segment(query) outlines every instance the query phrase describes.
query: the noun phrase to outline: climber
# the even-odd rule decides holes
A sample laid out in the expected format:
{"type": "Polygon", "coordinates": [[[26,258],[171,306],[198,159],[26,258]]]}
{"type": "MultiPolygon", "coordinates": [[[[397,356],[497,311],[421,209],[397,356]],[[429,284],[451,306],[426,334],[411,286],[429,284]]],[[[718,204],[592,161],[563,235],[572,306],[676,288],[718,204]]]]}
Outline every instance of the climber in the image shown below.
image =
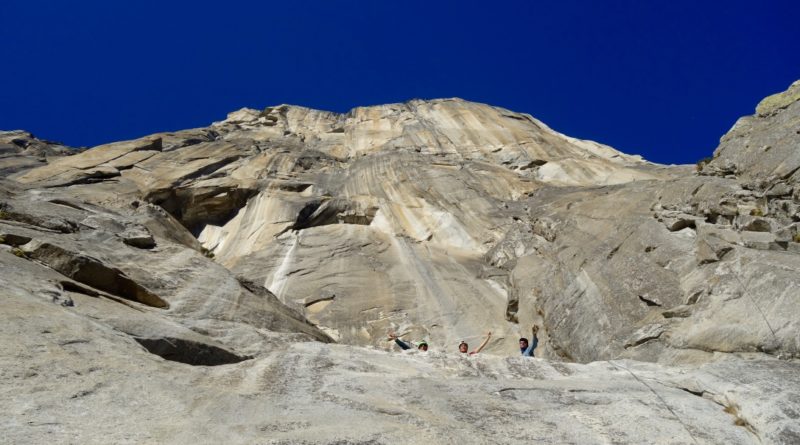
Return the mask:
{"type": "MultiPolygon", "coordinates": [[[[482,351],[482,349],[486,346],[490,339],[492,334],[488,331],[486,339],[482,342],[480,346],[473,351],[472,351],[467,354],[472,355],[477,354],[482,351]]],[[[458,347],[460,353],[467,353],[468,349],[468,344],[462,340],[458,347]]]]}
{"type": "MultiPolygon", "coordinates": [[[[393,333],[389,333],[388,338],[389,341],[394,340],[395,342],[401,349],[406,350],[411,349],[411,345],[409,343],[399,339],[397,335],[393,333]]],[[[423,341],[416,344],[419,351],[425,352],[428,350],[428,346],[427,342],[423,341]]]]}
{"type": "Polygon", "coordinates": [[[539,329],[537,325],[533,325],[532,330],[532,339],[529,345],[528,338],[520,338],[519,342],[520,350],[522,356],[530,357],[534,357],[534,351],[538,344],[538,329],[539,329]]]}

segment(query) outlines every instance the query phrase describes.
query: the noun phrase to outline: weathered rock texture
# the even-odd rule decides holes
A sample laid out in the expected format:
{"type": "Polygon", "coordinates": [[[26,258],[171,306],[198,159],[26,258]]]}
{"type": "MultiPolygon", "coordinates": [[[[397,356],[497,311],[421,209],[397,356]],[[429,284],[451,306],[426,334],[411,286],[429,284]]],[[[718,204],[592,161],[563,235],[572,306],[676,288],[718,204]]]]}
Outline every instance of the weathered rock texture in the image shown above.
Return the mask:
{"type": "MultiPolygon", "coordinates": [[[[594,186],[673,177],[674,172],[593,142],[581,141],[558,134],[528,115],[453,99],[354,109],[343,115],[287,106],[236,112],[210,128],[150,136],[139,140],[104,145],[13,177],[29,187],[67,190],[75,198],[103,206],[125,208],[136,202],[156,204],[193,234],[220,264],[268,289],[306,315],[337,340],[353,344],[380,344],[389,330],[409,331],[420,337],[432,337],[442,347],[462,339],[475,340],[487,329],[493,329],[508,341],[491,346],[511,351],[517,328],[506,320],[510,289],[508,272],[493,266],[485,257],[514,227],[531,223],[528,197],[543,186],[594,186]]],[[[179,229],[185,246],[196,242],[179,229]]]]}
{"type": "Polygon", "coordinates": [[[704,171],[707,174],[725,174],[734,175],[750,188],[770,188],[779,196],[792,193],[783,193],[786,188],[795,186],[800,180],[800,108],[800,81],[796,81],[787,91],[770,96],[757,105],[756,115],[740,118],[731,130],[722,139],[720,145],[714,153],[714,158],[704,171]]]}
{"type": "Polygon", "coordinates": [[[28,169],[37,167],[47,163],[48,158],[60,156],[76,152],[77,150],[57,143],[41,140],[24,131],[0,131],[0,177],[2,177],[28,169]]]}
{"type": "MultiPolygon", "coordinates": [[[[79,153],[55,152],[40,164],[15,163],[23,154],[15,148],[0,164],[9,177],[0,181],[0,258],[4,296],[0,406],[8,413],[0,428],[11,442],[330,443],[795,443],[800,442],[800,328],[797,157],[800,108],[794,84],[789,91],[763,101],[755,117],[743,118],[723,140],[713,160],[698,167],[656,165],[599,144],[561,135],[530,116],[454,98],[361,108],[338,114],[285,105],[259,110],[241,109],[209,127],[108,144],[79,153]],[[430,342],[431,353],[387,353],[387,331],[430,342]],[[517,341],[535,323],[541,325],[538,359],[518,358],[517,341]],[[475,346],[488,329],[494,338],[479,357],[458,357],[455,346],[462,339],[475,346]]],[[[26,135],[25,145],[46,144],[26,135]]]]}

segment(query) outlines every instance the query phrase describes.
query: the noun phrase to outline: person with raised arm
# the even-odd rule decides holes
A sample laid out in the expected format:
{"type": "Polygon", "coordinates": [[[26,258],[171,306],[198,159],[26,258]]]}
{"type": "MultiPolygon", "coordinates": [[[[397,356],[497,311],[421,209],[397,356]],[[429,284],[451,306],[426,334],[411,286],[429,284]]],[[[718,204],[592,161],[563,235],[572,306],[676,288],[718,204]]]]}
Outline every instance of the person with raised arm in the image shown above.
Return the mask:
{"type": "Polygon", "coordinates": [[[468,352],[469,347],[467,343],[463,341],[459,344],[459,353],[468,353],[468,355],[474,355],[480,353],[482,350],[488,343],[492,335],[490,330],[487,334],[487,338],[483,341],[479,347],[472,351],[468,352]]]}
{"type": "Polygon", "coordinates": [[[532,330],[532,337],[530,343],[527,338],[520,338],[519,343],[520,351],[522,356],[530,357],[534,357],[534,351],[538,344],[538,331],[539,329],[537,325],[533,325],[532,330]]]}
{"type": "MultiPolygon", "coordinates": [[[[394,333],[388,333],[388,340],[391,341],[393,340],[401,349],[406,350],[411,349],[411,345],[409,343],[402,340],[394,333]]],[[[428,346],[427,342],[423,341],[417,344],[418,351],[426,352],[428,350],[428,346]]]]}

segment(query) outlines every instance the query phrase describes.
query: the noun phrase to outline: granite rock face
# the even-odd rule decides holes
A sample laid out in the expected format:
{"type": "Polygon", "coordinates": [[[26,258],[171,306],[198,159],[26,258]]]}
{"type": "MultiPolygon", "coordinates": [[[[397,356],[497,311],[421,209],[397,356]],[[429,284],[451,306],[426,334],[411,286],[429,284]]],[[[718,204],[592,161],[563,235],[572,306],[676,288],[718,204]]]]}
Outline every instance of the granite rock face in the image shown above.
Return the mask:
{"type": "Polygon", "coordinates": [[[0,131],[0,177],[4,177],[14,173],[41,166],[47,163],[49,158],[59,157],[72,154],[79,150],[57,143],[38,139],[30,133],[23,131],[0,131]]]}
{"type": "Polygon", "coordinates": [[[767,97],[758,104],[755,115],[741,118],[721,140],[720,146],[715,150],[713,159],[704,170],[705,174],[732,175],[749,188],[770,189],[779,196],[791,195],[793,189],[800,180],[800,130],[800,81],[796,81],[787,91],[767,97]]]}
{"type": "MultiPolygon", "coordinates": [[[[59,151],[27,134],[24,144],[55,150],[42,162],[9,168],[0,182],[0,280],[7,296],[2,322],[0,407],[10,414],[0,428],[12,442],[75,441],[80,442],[395,443],[797,443],[800,407],[799,199],[792,158],[798,150],[796,84],[785,93],[761,102],[756,116],[741,119],[698,173],[694,167],[657,165],[597,143],[563,136],[530,116],[455,98],[358,108],[342,115],[287,105],[237,111],[211,126],[102,145],[79,153],[59,151]],[[431,344],[431,352],[390,353],[389,331],[431,344]],[[537,359],[518,358],[517,338],[530,335],[531,324],[540,325],[537,359]],[[493,339],[479,357],[459,357],[455,347],[461,339],[476,347],[488,329],[493,339]],[[93,430],[80,423],[85,417],[109,420],[93,430]],[[769,141],[769,157],[753,151],[757,141],[769,141]]],[[[0,165],[11,165],[29,155],[15,147],[0,165]]]]}
{"type": "MultiPolygon", "coordinates": [[[[388,330],[407,332],[446,344],[477,340],[483,330],[492,329],[507,341],[491,346],[511,350],[518,328],[504,319],[508,298],[507,273],[487,264],[483,257],[515,225],[525,222],[528,196],[541,187],[592,186],[670,178],[674,172],[602,145],[561,135],[528,115],[456,99],[357,108],[343,115],[289,106],[237,111],[209,128],[154,135],[137,140],[108,144],[13,176],[26,187],[56,189],[97,205],[126,208],[136,201],[159,206],[194,235],[215,260],[241,276],[265,286],[287,304],[302,311],[336,340],[354,344],[381,344],[388,330]]],[[[185,246],[194,241],[183,235],[185,246]]]]}
{"type": "MultiPolygon", "coordinates": [[[[92,318],[100,312],[108,314],[102,300],[75,294],[75,307],[65,307],[15,291],[5,301],[0,333],[19,340],[0,343],[3,382],[0,399],[5,415],[0,427],[8,443],[274,443],[509,443],[581,444],[588,443],[709,444],[796,443],[800,368],[797,363],[764,357],[724,358],[700,367],[683,368],[620,360],[583,365],[535,359],[481,355],[469,358],[442,352],[400,354],[345,345],[290,341],[262,342],[255,358],[213,366],[196,366],[164,360],[146,351],[139,342],[92,318]]],[[[258,335],[247,339],[258,343],[258,335]]]]}

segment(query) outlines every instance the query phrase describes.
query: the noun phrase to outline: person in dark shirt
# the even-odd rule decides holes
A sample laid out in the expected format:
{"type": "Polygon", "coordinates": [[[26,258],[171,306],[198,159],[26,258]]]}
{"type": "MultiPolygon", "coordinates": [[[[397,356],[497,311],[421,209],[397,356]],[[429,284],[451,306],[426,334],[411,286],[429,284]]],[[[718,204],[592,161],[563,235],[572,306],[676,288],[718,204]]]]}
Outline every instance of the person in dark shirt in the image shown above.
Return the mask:
{"type": "MultiPolygon", "coordinates": [[[[409,343],[399,339],[397,335],[393,333],[390,333],[388,338],[391,342],[392,339],[401,349],[406,350],[411,349],[412,346],[409,343]]],[[[428,350],[428,346],[427,342],[423,341],[417,344],[417,349],[424,352],[428,350]]]]}
{"type": "Polygon", "coordinates": [[[519,342],[520,350],[522,356],[534,357],[534,351],[538,344],[538,329],[539,329],[537,325],[533,325],[532,330],[532,338],[530,343],[527,338],[520,338],[519,342]]]}

